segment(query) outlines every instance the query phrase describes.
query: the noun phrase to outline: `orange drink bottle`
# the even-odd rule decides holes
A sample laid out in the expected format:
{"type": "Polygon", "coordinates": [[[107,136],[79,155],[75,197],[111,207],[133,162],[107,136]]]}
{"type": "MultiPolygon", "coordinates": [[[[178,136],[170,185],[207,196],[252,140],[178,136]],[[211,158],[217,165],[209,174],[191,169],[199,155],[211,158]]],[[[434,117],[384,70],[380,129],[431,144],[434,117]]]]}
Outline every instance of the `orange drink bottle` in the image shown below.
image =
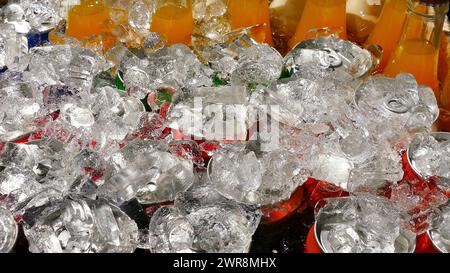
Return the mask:
{"type": "Polygon", "coordinates": [[[377,23],[367,40],[365,45],[379,45],[383,50],[383,56],[377,68],[377,72],[382,72],[388,63],[392,54],[394,51],[400,39],[406,17],[407,7],[407,0],[386,0],[377,23]]]}
{"type": "Polygon", "coordinates": [[[191,43],[191,38],[194,27],[194,19],[192,13],[192,4],[191,0],[155,0],[155,6],[152,17],[151,31],[157,32],[166,39],[168,45],[171,45],[181,43],[187,45],[191,43]]]}
{"type": "Polygon", "coordinates": [[[347,39],[346,26],[346,0],[307,0],[303,12],[302,16],[298,25],[294,36],[289,43],[289,47],[292,48],[297,44],[305,40],[317,37],[318,31],[326,29],[333,34],[337,34],[343,39],[347,39]]]}
{"type": "Polygon", "coordinates": [[[370,1],[352,0],[348,0],[346,9],[347,13],[347,29],[348,39],[354,42],[359,44],[363,44],[367,39],[370,34],[373,30],[375,26],[382,9],[384,1],[370,1]]]}
{"type": "Polygon", "coordinates": [[[66,31],[66,35],[79,39],[85,38],[94,35],[99,35],[103,32],[107,30],[107,26],[109,18],[109,11],[108,7],[104,4],[103,0],[81,0],[80,4],[73,7],[69,10],[68,15],[66,31]]]}
{"type": "Polygon", "coordinates": [[[292,38],[296,30],[296,28],[301,17],[307,0],[275,0],[270,3],[269,9],[271,26],[273,35],[274,44],[277,49],[282,55],[286,55],[288,48],[288,43],[292,38]]]}
{"type": "MultiPolygon", "coordinates": [[[[446,60],[440,62],[444,64],[441,69],[446,69],[445,75],[443,75],[442,86],[442,90],[441,95],[439,100],[440,106],[440,115],[437,126],[439,131],[450,132],[450,68],[448,65],[450,62],[450,48],[448,43],[445,49],[445,56],[446,60]]],[[[443,37],[443,44],[447,44],[447,38],[448,37],[443,37]]],[[[441,49],[442,56],[443,54],[444,49],[441,49]]],[[[444,74],[444,72],[441,73],[444,74]]],[[[443,58],[445,57],[440,57],[443,58]]]]}
{"type": "Polygon", "coordinates": [[[268,0],[227,0],[228,14],[230,18],[231,26],[233,30],[255,26],[260,26],[252,30],[251,37],[260,43],[266,43],[272,46],[273,44],[272,33],[270,23],[269,8],[269,4],[268,0]]]}
{"type": "Polygon", "coordinates": [[[408,0],[408,6],[407,15],[400,41],[395,50],[387,66],[384,71],[385,75],[393,77],[400,73],[410,73],[414,75],[418,83],[433,88],[437,97],[439,98],[438,66],[439,52],[443,26],[445,21],[445,17],[449,7],[447,1],[430,1],[408,0]]]}

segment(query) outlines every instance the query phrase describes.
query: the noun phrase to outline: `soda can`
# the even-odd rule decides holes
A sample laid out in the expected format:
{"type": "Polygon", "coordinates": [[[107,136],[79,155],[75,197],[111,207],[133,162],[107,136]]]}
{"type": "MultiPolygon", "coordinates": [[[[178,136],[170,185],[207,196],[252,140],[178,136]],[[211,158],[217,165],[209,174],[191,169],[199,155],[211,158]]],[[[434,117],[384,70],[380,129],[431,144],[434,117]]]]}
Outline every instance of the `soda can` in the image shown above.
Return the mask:
{"type": "Polygon", "coordinates": [[[441,253],[450,253],[450,230],[449,226],[450,212],[450,202],[447,202],[446,204],[440,207],[443,215],[443,221],[436,227],[428,231],[427,235],[428,235],[430,239],[432,244],[437,251],[441,253]]]}
{"type": "MultiPolygon", "coordinates": [[[[434,229],[430,230],[425,234],[421,236],[429,237],[423,240],[429,243],[427,250],[432,250],[432,249],[436,250],[441,253],[449,253],[450,249],[450,242],[446,242],[446,240],[442,237],[439,228],[434,229]]],[[[414,139],[409,146],[407,150],[407,155],[408,163],[411,168],[417,176],[421,179],[425,179],[430,178],[426,175],[420,171],[420,166],[417,166],[413,160],[415,153],[421,148],[418,139],[414,139]]],[[[435,138],[439,142],[450,141],[450,133],[444,132],[434,132],[429,135],[435,138]]],[[[444,207],[448,207],[448,204],[444,206],[444,207]]]]}
{"type": "Polygon", "coordinates": [[[314,39],[306,40],[296,45],[291,52],[289,52],[285,58],[286,69],[292,74],[301,73],[302,66],[314,60],[320,60],[321,65],[324,69],[331,68],[334,74],[336,74],[344,72],[356,79],[360,79],[368,75],[371,70],[376,64],[377,61],[375,56],[369,51],[360,47],[354,43],[331,36],[319,37],[314,39]]]}
{"type": "Polygon", "coordinates": [[[9,211],[5,209],[0,207],[0,253],[8,253],[12,251],[14,247],[17,240],[18,234],[18,226],[13,216],[9,211]]]}
{"type": "MultiPolygon", "coordinates": [[[[407,150],[407,155],[408,163],[417,176],[422,179],[426,179],[430,177],[428,177],[420,171],[420,166],[418,166],[413,162],[413,158],[414,156],[421,147],[420,146],[420,142],[418,138],[417,138],[412,141],[411,142],[407,150]]],[[[439,142],[441,142],[450,141],[450,133],[446,132],[434,132],[429,135],[433,137],[439,142]]]]}
{"type": "MultiPolygon", "coordinates": [[[[334,223],[334,224],[339,223],[339,221],[344,219],[339,217],[339,214],[332,215],[322,214],[320,210],[316,216],[316,220],[307,238],[307,243],[305,248],[305,252],[310,253],[319,253],[319,249],[321,253],[334,253],[331,247],[330,243],[322,238],[326,238],[327,232],[324,228],[327,224],[334,223]]],[[[416,235],[412,232],[404,229],[400,231],[399,235],[396,239],[394,245],[394,253],[414,253],[416,249],[416,235]]],[[[340,202],[348,202],[350,201],[349,197],[340,197],[340,202]]]]}
{"type": "MultiPolygon", "coordinates": [[[[262,204],[260,208],[262,215],[261,223],[264,225],[269,225],[282,222],[290,218],[297,210],[302,204],[305,200],[305,192],[304,187],[300,186],[294,190],[289,199],[285,200],[281,200],[274,204],[262,204]]],[[[207,178],[210,182],[213,181],[211,176],[212,170],[212,166],[214,161],[212,157],[208,162],[207,169],[207,178]]]]}

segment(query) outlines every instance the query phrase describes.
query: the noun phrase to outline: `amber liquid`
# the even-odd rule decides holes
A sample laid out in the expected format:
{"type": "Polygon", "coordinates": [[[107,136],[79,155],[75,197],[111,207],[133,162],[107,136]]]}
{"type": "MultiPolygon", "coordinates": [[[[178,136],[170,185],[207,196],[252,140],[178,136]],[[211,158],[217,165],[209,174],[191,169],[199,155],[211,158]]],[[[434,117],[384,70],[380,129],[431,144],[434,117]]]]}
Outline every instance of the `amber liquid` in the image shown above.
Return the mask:
{"type": "Polygon", "coordinates": [[[438,80],[438,59],[439,51],[430,42],[419,39],[412,39],[410,40],[406,40],[401,42],[384,72],[385,75],[393,77],[400,73],[410,73],[414,75],[419,84],[429,86],[433,89],[438,98],[439,85],[438,80]]]}
{"type": "Polygon", "coordinates": [[[167,4],[157,9],[153,15],[152,20],[151,31],[160,33],[167,41],[169,45],[177,44],[180,43],[188,45],[191,41],[191,37],[194,27],[194,20],[192,14],[192,10],[190,6],[188,7],[179,6],[174,4],[167,4]]]}
{"type": "Polygon", "coordinates": [[[347,39],[346,28],[346,0],[307,0],[301,19],[298,25],[294,36],[289,43],[289,47],[292,48],[298,43],[308,39],[314,38],[318,35],[314,30],[322,29],[326,28],[330,29],[333,34],[337,34],[343,39],[347,39]]]}
{"type": "Polygon", "coordinates": [[[348,0],[346,10],[347,8],[347,31],[348,39],[356,43],[360,44],[364,44],[369,36],[372,32],[380,15],[383,5],[381,0],[379,3],[371,5],[367,1],[355,0],[348,0]]]}
{"type": "Polygon", "coordinates": [[[66,31],[66,35],[80,39],[94,35],[99,35],[103,32],[108,30],[109,9],[102,4],[91,4],[87,3],[75,6],[69,10],[66,31]]]}
{"type": "Polygon", "coordinates": [[[268,0],[228,0],[228,15],[230,16],[231,26],[233,30],[250,27],[258,25],[260,26],[253,30],[251,34],[252,38],[261,43],[266,43],[270,45],[273,45],[272,33],[270,25],[269,9],[269,5],[268,0]]]}
{"type": "Polygon", "coordinates": [[[406,19],[407,3],[405,0],[392,0],[385,3],[381,14],[379,20],[366,42],[366,45],[376,44],[381,46],[383,50],[383,57],[378,67],[378,72],[382,72],[387,65],[400,40],[404,24],[406,19]]]}
{"type": "Polygon", "coordinates": [[[443,77],[442,84],[442,91],[439,102],[440,104],[440,115],[437,126],[439,131],[450,132],[450,70],[447,63],[450,63],[450,52],[447,48],[447,37],[443,36],[442,40],[443,40],[441,48],[441,62],[440,62],[442,70],[446,69],[446,72],[442,72],[442,79],[443,77]]]}

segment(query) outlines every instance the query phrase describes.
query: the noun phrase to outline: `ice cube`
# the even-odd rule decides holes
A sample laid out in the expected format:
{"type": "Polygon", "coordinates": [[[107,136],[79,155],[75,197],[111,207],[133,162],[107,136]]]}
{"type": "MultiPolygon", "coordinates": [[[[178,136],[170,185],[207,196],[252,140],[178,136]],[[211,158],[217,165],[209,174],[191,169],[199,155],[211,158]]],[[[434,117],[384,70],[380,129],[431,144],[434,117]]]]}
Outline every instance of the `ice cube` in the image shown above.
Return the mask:
{"type": "Polygon", "coordinates": [[[212,185],[219,193],[228,198],[245,204],[270,205],[288,199],[298,186],[300,186],[306,179],[302,174],[302,167],[295,155],[286,151],[279,150],[263,153],[249,146],[243,150],[241,145],[230,145],[214,154],[210,173],[210,177],[212,185]]]}
{"type": "Polygon", "coordinates": [[[128,11],[128,23],[133,29],[135,31],[142,34],[146,34],[149,32],[152,20],[152,13],[153,11],[151,5],[148,1],[138,0],[134,0],[129,4],[128,11]]]}
{"type": "MultiPolygon", "coordinates": [[[[127,151],[112,157],[118,170],[99,190],[120,204],[135,197],[142,203],[149,204],[157,203],[174,200],[177,193],[182,192],[189,188],[192,184],[194,180],[193,165],[190,160],[181,158],[176,155],[170,153],[162,147],[160,151],[158,148],[147,154],[144,150],[139,151],[137,155],[129,156],[127,151]]],[[[124,147],[130,151],[135,149],[124,147]]],[[[136,143],[132,145],[140,145],[136,143]]]]}
{"type": "Polygon", "coordinates": [[[237,207],[228,207],[216,206],[214,207],[205,207],[193,212],[185,217],[194,229],[193,248],[198,251],[210,253],[244,253],[248,252],[256,226],[261,216],[249,219],[247,213],[244,209],[237,207]]]}
{"type": "Polygon", "coordinates": [[[248,48],[244,48],[239,60],[238,65],[236,69],[231,76],[232,82],[238,85],[257,84],[268,84],[275,81],[280,77],[283,66],[283,61],[281,55],[271,47],[267,45],[258,44],[248,48]]]}
{"type": "Polygon", "coordinates": [[[85,108],[80,107],[76,106],[78,105],[70,104],[71,103],[64,105],[62,109],[61,110],[61,118],[65,120],[70,124],[76,128],[88,128],[94,125],[95,123],[95,119],[93,114],[90,110],[85,108]]]}
{"type": "Polygon", "coordinates": [[[194,229],[182,213],[176,208],[172,206],[167,206],[161,208],[154,213],[151,220],[149,228],[149,239],[152,252],[157,253],[186,253],[193,252],[192,248],[194,235],[194,229]]]}
{"type": "Polygon", "coordinates": [[[34,209],[41,212],[34,215],[34,219],[27,219],[27,226],[25,226],[25,234],[30,243],[30,251],[36,253],[46,252],[67,253],[125,252],[133,252],[136,247],[138,230],[136,224],[124,213],[118,208],[101,199],[94,201],[73,198],[62,201],[47,203],[38,207],[29,207],[26,209],[28,216],[34,209]]]}

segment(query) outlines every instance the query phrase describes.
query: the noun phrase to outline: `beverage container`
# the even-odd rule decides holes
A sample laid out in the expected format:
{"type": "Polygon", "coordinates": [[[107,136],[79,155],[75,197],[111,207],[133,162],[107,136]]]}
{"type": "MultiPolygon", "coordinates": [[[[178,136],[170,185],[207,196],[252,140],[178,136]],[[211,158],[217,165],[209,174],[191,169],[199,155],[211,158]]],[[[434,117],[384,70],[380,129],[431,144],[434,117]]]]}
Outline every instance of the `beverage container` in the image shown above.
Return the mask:
{"type": "Polygon", "coordinates": [[[383,50],[383,56],[377,69],[377,72],[382,72],[388,63],[393,52],[400,39],[404,23],[406,18],[407,4],[407,0],[386,0],[377,23],[367,39],[366,46],[375,45],[379,45],[383,50]]]}
{"type": "Polygon", "coordinates": [[[191,37],[194,27],[194,21],[192,13],[192,4],[191,0],[157,0],[154,7],[151,26],[151,31],[160,33],[166,40],[169,45],[180,43],[185,44],[191,44],[191,37]]]}
{"type": "Polygon", "coordinates": [[[440,116],[438,121],[437,126],[440,131],[450,132],[450,69],[448,65],[450,61],[450,53],[447,39],[449,38],[445,35],[442,39],[440,56],[439,67],[439,71],[441,86],[441,94],[439,100],[440,112],[440,116]]]}
{"type": "Polygon", "coordinates": [[[272,33],[270,23],[269,8],[269,4],[268,0],[228,0],[227,4],[228,8],[228,14],[230,18],[231,26],[233,30],[239,29],[243,28],[254,27],[251,32],[251,37],[260,43],[266,43],[270,45],[273,45],[272,33]]]}
{"type": "Polygon", "coordinates": [[[94,35],[99,35],[107,30],[108,26],[109,14],[109,8],[104,4],[103,0],[81,0],[80,4],[74,6],[69,10],[68,15],[66,30],[66,35],[80,39],[88,37],[94,35]]]}
{"type": "Polygon", "coordinates": [[[439,253],[439,252],[435,247],[433,244],[429,235],[429,233],[424,233],[418,236],[417,237],[417,244],[415,253],[439,253]]]}
{"type": "Polygon", "coordinates": [[[0,253],[6,253],[10,252],[13,248],[17,239],[18,233],[18,227],[16,222],[10,212],[4,208],[0,207],[0,253]]]}
{"type": "Polygon", "coordinates": [[[284,55],[287,53],[288,48],[288,43],[292,38],[295,33],[297,25],[300,20],[303,13],[304,7],[306,3],[306,0],[275,0],[271,2],[269,9],[270,13],[270,19],[275,47],[284,55]]]}
{"type": "Polygon", "coordinates": [[[304,9],[302,16],[299,22],[294,36],[289,43],[289,47],[292,48],[297,44],[305,40],[317,37],[321,35],[321,33],[337,35],[343,39],[347,39],[346,24],[346,0],[307,0],[304,9]]]}
{"type": "Polygon", "coordinates": [[[377,1],[363,0],[365,1],[357,0],[348,0],[346,9],[347,11],[347,33],[350,40],[359,44],[363,44],[365,42],[375,26],[382,9],[384,1],[379,0],[377,1]]]}
{"type": "Polygon", "coordinates": [[[350,196],[341,198],[325,199],[325,203],[316,215],[316,220],[312,229],[314,233],[313,239],[311,229],[307,241],[306,252],[315,253],[321,252],[324,253],[366,253],[370,252],[379,253],[414,253],[416,246],[416,238],[415,234],[407,230],[401,228],[397,235],[389,232],[394,230],[396,218],[382,208],[391,209],[383,199],[350,196]],[[375,214],[370,214],[373,212],[379,212],[375,214]]]}
{"type": "MultiPolygon", "coordinates": [[[[450,249],[449,230],[448,230],[450,215],[450,203],[447,203],[440,207],[443,221],[429,231],[418,236],[418,248],[417,252],[424,253],[449,253],[450,249]]],[[[430,172],[428,168],[430,164],[421,160],[416,161],[416,155],[428,156],[426,154],[430,154],[434,152],[427,144],[420,143],[420,138],[417,138],[412,141],[406,153],[407,161],[407,170],[411,169],[414,175],[415,175],[420,179],[426,179],[430,178],[432,172],[430,172]],[[427,151],[425,155],[424,151],[427,151]]],[[[450,141],[450,133],[442,132],[434,132],[429,135],[439,143],[445,143],[450,141]]],[[[448,188],[445,178],[440,185],[439,178],[437,181],[442,190],[446,191],[448,188]]],[[[434,160],[442,164],[440,156],[434,156],[434,160]]],[[[447,196],[449,194],[447,190],[447,196]]]]}
{"type": "MultiPolygon", "coordinates": [[[[420,137],[412,140],[407,150],[406,154],[409,167],[411,167],[412,171],[421,179],[426,179],[431,177],[437,175],[429,166],[431,162],[420,160],[421,161],[416,160],[417,156],[429,155],[433,155],[434,160],[440,163],[441,158],[435,158],[438,156],[443,156],[440,154],[436,154],[434,148],[425,143],[420,137]]],[[[450,141],[450,133],[444,132],[434,132],[428,135],[439,143],[445,143],[450,141]]]]}
{"type": "Polygon", "coordinates": [[[261,223],[266,224],[272,224],[285,219],[289,218],[301,205],[304,200],[304,188],[299,186],[295,192],[294,192],[289,200],[283,201],[273,205],[265,206],[261,207],[261,211],[263,215],[261,223]]]}
{"type": "Polygon", "coordinates": [[[447,1],[430,1],[426,2],[415,0],[409,0],[408,3],[407,15],[400,41],[395,50],[383,74],[393,77],[400,73],[410,73],[414,75],[418,83],[433,88],[437,97],[439,97],[438,66],[439,51],[442,31],[446,16],[449,6],[447,1]]]}
{"type": "Polygon", "coordinates": [[[421,236],[425,237],[422,240],[427,243],[427,250],[432,253],[450,253],[450,202],[447,202],[446,204],[440,207],[442,214],[442,222],[438,225],[421,236]]]}

